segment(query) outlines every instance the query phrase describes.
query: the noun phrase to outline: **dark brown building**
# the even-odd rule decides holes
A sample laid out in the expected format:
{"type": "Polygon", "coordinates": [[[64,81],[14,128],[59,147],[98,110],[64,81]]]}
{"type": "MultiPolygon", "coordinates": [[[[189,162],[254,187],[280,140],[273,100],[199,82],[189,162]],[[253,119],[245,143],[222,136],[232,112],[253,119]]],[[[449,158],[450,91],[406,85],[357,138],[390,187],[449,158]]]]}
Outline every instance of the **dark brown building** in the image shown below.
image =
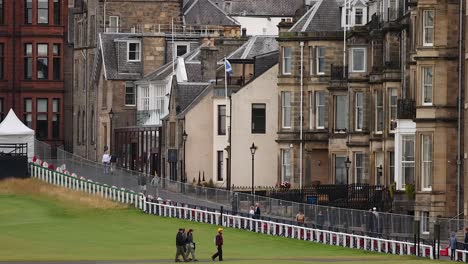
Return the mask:
{"type": "Polygon", "coordinates": [[[63,119],[64,71],[64,51],[66,47],[67,25],[67,16],[68,0],[0,0],[0,121],[4,118],[9,109],[13,108],[17,115],[30,127],[36,131],[36,137],[55,146],[63,145],[63,119]]]}

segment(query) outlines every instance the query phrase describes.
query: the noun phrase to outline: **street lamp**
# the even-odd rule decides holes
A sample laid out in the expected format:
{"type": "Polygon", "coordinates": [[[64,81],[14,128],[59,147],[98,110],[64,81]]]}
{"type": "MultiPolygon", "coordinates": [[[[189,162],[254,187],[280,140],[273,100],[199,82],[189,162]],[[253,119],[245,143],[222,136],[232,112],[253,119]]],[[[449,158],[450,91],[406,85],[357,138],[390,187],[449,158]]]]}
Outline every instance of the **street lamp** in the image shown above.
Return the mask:
{"type": "Polygon", "coordinates": [[[183,169],[182,182],[186,182],[186,161],[185,163],[186,157],[186,142],[188,135],[184,129],[182,137],[183,141],[183,169]]]}
{"type": "Polygon", "coordinates": [[[254,182],[254,159],[255,153],[257,149],[257,145],[256,147],[254,143],[253,142],[250,148],[251,153],[252,157],[252,182],[251,191],[252,195],[255,195],[254,182]]]}
{"type": "Polygon", "coordinates": [[[113,135],[113,119],[115,114],[114,113],[112,109],[113,108],[111,108],[108,114],[109,115],[110,125],[110,139],[109,150],[110,148],[113,153],[112,145],[113,135]]]}
{"type": "Polygon", "coordinates": [[[351,165],[351,162],[348,155],[345,162],[346,171],[347,185],[349,185],[349,169],[351,165]]]}

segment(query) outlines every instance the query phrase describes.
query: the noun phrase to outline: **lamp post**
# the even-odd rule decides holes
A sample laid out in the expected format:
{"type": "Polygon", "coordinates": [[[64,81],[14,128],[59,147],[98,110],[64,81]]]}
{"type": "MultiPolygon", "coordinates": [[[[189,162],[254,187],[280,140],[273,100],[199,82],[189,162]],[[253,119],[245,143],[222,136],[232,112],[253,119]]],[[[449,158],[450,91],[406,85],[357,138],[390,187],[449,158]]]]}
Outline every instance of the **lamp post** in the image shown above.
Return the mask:
{"type": "Polygon", "coordinates": [[[348,156],[347,157],[345,163],[346,171],[347,185],[349,185],[349,169],[351,165],[351,162],[348,156]]]}
{"type": "Polygon", "coordinates": [[[108,114],[109,115],[110,125],[110,139],[109,150],[110,148],[111,152],[114,152],[112,148],[113,142],[113,119],[115,114],[114,113],[112,109],[113,108],[111,108],[108,114]]]}
{"type": "Polygon", "coordinates": [[[187,179],[186,178],[186,143],[188,135],[184,129],[182,137],[183,141],[183,170],[181,180],[185,183],[187,179]]]}
{"type": "Polygon", "coordinates": [[[254,159],[255,153],[257,149],[257,147],[253,142],[250,148],[251,153],[252,157],[252,179],[251,194],[254,195],[255,195],[254,178],[254,159]]]}

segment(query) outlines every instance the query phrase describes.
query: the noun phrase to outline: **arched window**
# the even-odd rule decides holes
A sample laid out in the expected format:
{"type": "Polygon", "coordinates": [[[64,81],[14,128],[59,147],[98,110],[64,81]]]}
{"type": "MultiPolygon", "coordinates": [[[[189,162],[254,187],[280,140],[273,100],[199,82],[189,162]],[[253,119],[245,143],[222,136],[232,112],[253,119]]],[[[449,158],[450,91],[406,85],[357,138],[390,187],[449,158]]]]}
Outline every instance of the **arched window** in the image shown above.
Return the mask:
{"type": "Polygon", "coordinates": [[[85,123],[86,117],[84,109],[82,112],[82,120],[81,118],[82,123],[80,124],[82,124],[81,131],[81,138],[82,144],[85,144],[85,123]]]}
{"type": "Polygon", "coordinates": [[[81,114],[79,110],[77,113],[77,119],[76,128],[75,132],[76,130],[77,141],[77,145],[80,145],[80,114],[81,114]]]}

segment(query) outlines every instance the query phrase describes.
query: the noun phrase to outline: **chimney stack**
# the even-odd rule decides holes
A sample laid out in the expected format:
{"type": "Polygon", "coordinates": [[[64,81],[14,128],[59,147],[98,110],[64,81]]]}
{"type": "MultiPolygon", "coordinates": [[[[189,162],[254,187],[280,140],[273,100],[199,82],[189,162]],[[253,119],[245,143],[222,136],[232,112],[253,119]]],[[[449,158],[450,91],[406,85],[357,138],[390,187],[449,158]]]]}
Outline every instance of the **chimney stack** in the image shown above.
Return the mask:
{"type": "Polygon", "coordinates": [[[213,46],[204,46],[200,48],[200,53],[201,69],[202,81],[207,82],[211,81],[216,79],[217,60],[218,54],[219,49],[213,46]]]}
{"type": "Polygon", "coordinates": [[[247,37],[247,29],[246,28],[242,28],[242,37],[247,37]]]}

